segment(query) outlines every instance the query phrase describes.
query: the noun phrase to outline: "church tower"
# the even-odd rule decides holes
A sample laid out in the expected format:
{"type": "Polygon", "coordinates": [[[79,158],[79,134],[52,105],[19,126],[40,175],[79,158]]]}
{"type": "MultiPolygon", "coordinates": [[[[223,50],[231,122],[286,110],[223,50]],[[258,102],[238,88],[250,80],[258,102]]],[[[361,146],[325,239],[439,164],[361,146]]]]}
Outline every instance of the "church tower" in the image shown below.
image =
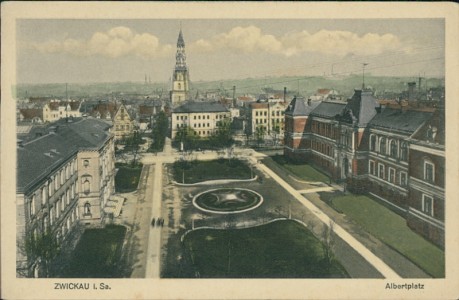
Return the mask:
{"type": "Polygon", "coordinates": [[[186,65],[185,43],[183,37],[181,28],[180,30],[177,43],[176,62],[172,78],[172,89],[170,93],[170,99],[173,106],[178,105],[187,100],[189,91],[189,76],[188,69],[186,65]]]}

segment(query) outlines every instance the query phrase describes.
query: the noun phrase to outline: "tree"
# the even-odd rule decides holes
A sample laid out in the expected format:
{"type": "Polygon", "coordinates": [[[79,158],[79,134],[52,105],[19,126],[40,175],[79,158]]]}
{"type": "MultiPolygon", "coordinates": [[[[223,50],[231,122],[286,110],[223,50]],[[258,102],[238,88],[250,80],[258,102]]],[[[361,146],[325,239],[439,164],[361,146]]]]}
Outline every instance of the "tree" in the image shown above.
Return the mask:
{"type": "Polygon", "coordinates": [[[330,266],[333,260],[334,254],[333,255],[333,250],[335,242],[334,235],[334,223],[331,219],[328,226],[324,224],[322,232],[322,244],[324,256],[324,260],[327,264],[328,268],[330,266]]]}
{"type": "Polygon", "coordinates": [[[233,137],[232,139],[231,122],[229,119],[227,119],[220,121],[217,125],[217,129],[215,133],[210,137],[211,143],[218,148],[218,147],[227,148],[225,147],[230,147],[234,142],[233,137]]]}
{"type": "Polygon", "coordinates": [[[150,151],[155,152],[162,151],[163,148],[165,143],[165,139],[168,133],[169,129],[169,123],[167,115],[163,112],[161,110],[154,118],[152,132],[152,136],[151,136],[153,141],[151,145],[150,146],[150,151]]]}
{"type": "Polygon", "coordinates": [[[178,146],[180,150],[186,151],[190,151],[195,150],[197,146],[200,139],[200,138],[197,134],[192,128],[188,127],[183,127],[178,130],[176,135],[174,139],[174,143],[178,146]],[[183,145],[183,149],[182,149],[181,145],[183,145]]]}
{"type": "Polygon", "coordinates": [[[263,126],[257,126],[256,128],[255,135],[257,143],[258,148],[260,145],[264,140],[264,139],[266,132],[266,128],[263,126]]]}
{"type": "Polygon", "coordinates": [[[52,274],[50,268],[52,260],[56,257],[60,250],[59,244],[54,234],[47,230],[44,234],[36,234],[30,233],[26,234],[24,242],[21,248],[26,255],[29,261],[35,261],[39,262],[43,270],[46,277],[48,277],[52,274]]]}
{"type": "Polygon", "coordinates": [[[130,152],[133,155],[132,164],[134,167],[137,163],[137,159],[142,141],[141,135],[138,131],[134,131],[133,134],[127,137],[126,140],[125,150],[130,152]]]}

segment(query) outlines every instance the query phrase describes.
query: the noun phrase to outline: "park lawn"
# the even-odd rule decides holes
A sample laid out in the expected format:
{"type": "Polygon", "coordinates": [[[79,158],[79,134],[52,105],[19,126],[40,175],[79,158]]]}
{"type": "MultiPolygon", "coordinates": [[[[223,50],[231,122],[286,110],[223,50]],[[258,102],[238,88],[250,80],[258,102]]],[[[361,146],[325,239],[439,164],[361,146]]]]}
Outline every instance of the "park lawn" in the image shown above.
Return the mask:
{"type": "Polygon", "coordinates": [[[129,165],[121,163],[117,163],[115,168],[118,168],[118,172],[116,173],[115,180],[115,186],[116,192],[124,193],[127,192],[131,192],[137,189],[138,184],[142,168],[141,164],[134,166],[129,165]]]}
{"type": "Polygon", "coordinates": [[[305,164],[299,164],[290,162],[286,160],[284,156],[280,155],[272,156],[273,161],[297,177],[303,180],[308,181],[318,181],[328,183],[330,179],[328,176],[312,167],[311,165],[305,164]]]}
{"type": "Polygon", "coordinates": [[[73,253],[70,261],[64,272],[64,277],[69,278],[111,278],[122,277],[122,269],[120,261],[121,257],[121,252],[126,230],[125,226],[113,225],[108,225],[102,229],[86,229],[78,243],[73,253]]]}
{"type": "Polygon", "coordinates": [[[174,180],[180,183],[194,183],[211,180],[226,179],[251,179],[251,169],[243,161],[236,159],[216,159],[218,160],[204,161],[195,161],[187,162],[185,168],[182,168],[183,164],[182,162],[176,162],[173,164],[174,180]]]}
{"type": "Polygon", "coordinates": [[[406,220],[402,217],[389,209],[379,204],[375,201],[365,196],[345,195],[332,198],[332,205],[339,211],[341,211],[354,220],[367,231],[408,258],[431,275],[435,277],[440,278],[445,276],[445,259],[444,252],[433,244],[411,230],[406,224],[406,220]]]}
{"type": "Polygon", "coordinates": [[[195,267],[202,277],[209,278],[219,278],[223,277],[232,278],[345,278],[349,276],[339,262],[333,259],[331,265],[324,260],[322,244],[313,234],[302,225],[294,221],[278,221],[264,225],[245,229],[206,229],[190,232],[185,238],[184,243],[186,250],[191,256],[195,267]]]}

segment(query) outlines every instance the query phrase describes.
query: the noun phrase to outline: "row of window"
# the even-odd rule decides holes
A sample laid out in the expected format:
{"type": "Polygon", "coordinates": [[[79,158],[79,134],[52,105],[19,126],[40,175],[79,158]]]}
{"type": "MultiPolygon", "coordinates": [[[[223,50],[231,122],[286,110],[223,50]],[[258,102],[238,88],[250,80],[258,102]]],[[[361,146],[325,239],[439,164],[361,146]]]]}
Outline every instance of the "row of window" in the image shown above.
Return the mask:
{"type": "Polygon", "coordinates": [[[313,140],[311,143],[311,147],[312,149],[317,151],[330,157],[333,157],[333,148],[329,145],[325,143],[320,142],[313,140]]]}
{"type": "Polygon", "coordinates": [[[402,171],[397,172],[396,169],[391,167],[386,168],[384,164],[380,163],[377,164],[377,170],[375,161],[371,160],[369,162],[369,171],[368,169],[369,174],[371,174],[389,182],[393,184],[397,184],[402,187],[406,187],[408,178],[406,172],[402,171]],[[397,174],[398,172],[398,181],[397,178],[397,174]]]}
{"type": "Polygon", "coordinates": [[[73,174],[77,172],[77,166],[75,159],[71,161],[53,176],[51,178],[47,183],[47,187],[46,185],[42,188],[41,195],[42,204],[45,204],[47,199],[53,195],[73,174]]]}
{"type": "MultiPolygon", "coordinates": [[[[284,111],[282,110],[271,111],[271,116],[284,116],[284,111]]],[[[267,116],[268,114],[268,112],[266,111],[255,111],[255,116],[267,116]]]]}
{"type": "Polygon", "coordinates": [[[116,131],[125,131],[123,130],[129,131],[130,129],[130,125],[116,125],[116,131]]]}
{"type": "MultiPolygon", "coordinates": [[[[51,216],[59,217],[60,212],[65,210],[66,206],[70,204],[70,201],[74,199],[78,189],[77,184],[74,182],[58,199],[55,203],[56,210],[53,205],[51,208],[51,216]]],[[[33,194],[28,203],[28,208],[29,216],[32,217],[36,214],[36,196],[33,194]]],[[[46,198],[44,197],[46,189],[44,187],[42,190],[42,204],[45,204],[46,198]]],[[[51,219],[51,223],[55,219],[51,219]]]]}
{"type": "Polygon", "coordinates": [[[335,131],[332,124],[325,124],[318,121],[313,121],[311,125],[313,134],[314,133],[318,133],[320,135],[330,138],[335,139],[336,137],[336,129],[335,131]]]}
{"type": "Polygon", "coordinates": [[[408,161],[408,146],[407,142],[394,139],[388,139],[385,137],[379,137],[373,134],[370,137],[370,151],[374,151],[384,155],[388,155],[393,158],[397,159],[398,158],[403,161],[408,161]]]}

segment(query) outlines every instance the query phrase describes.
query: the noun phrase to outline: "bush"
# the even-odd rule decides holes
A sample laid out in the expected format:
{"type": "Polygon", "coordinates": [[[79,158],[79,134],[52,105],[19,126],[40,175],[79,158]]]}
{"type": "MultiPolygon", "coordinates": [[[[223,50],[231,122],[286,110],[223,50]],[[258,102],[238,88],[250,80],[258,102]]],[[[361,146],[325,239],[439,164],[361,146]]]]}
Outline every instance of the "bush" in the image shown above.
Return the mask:
{"type": "Polygon", "coordinates": [[[127,192],[131,192],[137,189],[138,183],[140,178],[140,174],[142,169],[142,164],[138,164],[134,165],[135,166],[119,163],[115,164],[118,169],[118,171],[115,177],[115,186],[116,192],[120,192],[122,193],[127,192]]]}

